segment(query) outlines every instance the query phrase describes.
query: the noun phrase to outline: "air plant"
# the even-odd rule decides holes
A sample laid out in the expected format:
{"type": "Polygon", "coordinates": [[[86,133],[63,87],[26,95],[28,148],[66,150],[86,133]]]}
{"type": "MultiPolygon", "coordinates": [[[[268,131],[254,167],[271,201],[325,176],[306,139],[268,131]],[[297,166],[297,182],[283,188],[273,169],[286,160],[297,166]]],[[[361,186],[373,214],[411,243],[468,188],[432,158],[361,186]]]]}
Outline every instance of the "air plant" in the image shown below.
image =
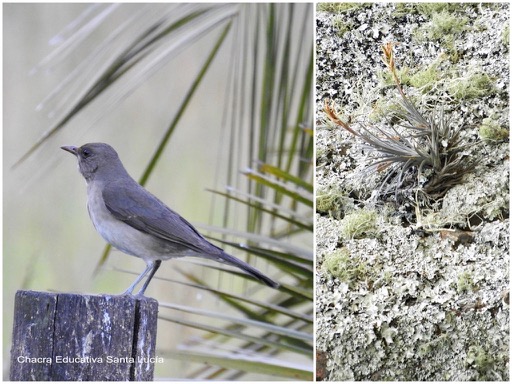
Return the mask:
{"type": "Polygon", "coordinates": [[[326,100],[324,110],[327,116],[331,121],[365,142],[366,146],[376,153],[375,162],[367,169],[380,171],[387,170],[380,189],[390,180],[394,181],[396,198],[399,189],[404,185],[405,175],[416,175],[413,187],[417,187],[429,199],[440,199],[453,186],[460,183],[464,175],[473,168],[473,163],[467,160],[463,152],[466,147],[461,145],[460,128],[452,128],[442,109],[428,117],[419,112],[413,103],[405,94],[398,76],[393,54],[392,44],[388,43],[383,46],[383,61],[391,72],[393,79],[401,97],[400,103],[404,112],[397,114],[399,130],[392,126],[386,129],[377,127],[363,127],[359,129],[355,129],[339,118],[335,110],[335,105],[326,100]]]}

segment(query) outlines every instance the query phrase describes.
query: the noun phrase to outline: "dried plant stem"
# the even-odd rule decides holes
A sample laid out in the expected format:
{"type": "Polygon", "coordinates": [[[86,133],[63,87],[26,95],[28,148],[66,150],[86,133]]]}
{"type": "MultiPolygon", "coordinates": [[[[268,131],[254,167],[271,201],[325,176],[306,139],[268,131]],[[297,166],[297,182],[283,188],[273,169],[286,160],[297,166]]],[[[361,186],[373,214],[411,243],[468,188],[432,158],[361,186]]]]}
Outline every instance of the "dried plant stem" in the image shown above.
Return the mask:
{"type": "Polygon", "coordinates": [[[383,61],[390,71],[392,75],[396,85],[403,99],[407,99],[401,85],[397,72],[395,65],[393,50],[393,43],[389,42],[381,46],[384,54],[382,58],[383,61]]]}

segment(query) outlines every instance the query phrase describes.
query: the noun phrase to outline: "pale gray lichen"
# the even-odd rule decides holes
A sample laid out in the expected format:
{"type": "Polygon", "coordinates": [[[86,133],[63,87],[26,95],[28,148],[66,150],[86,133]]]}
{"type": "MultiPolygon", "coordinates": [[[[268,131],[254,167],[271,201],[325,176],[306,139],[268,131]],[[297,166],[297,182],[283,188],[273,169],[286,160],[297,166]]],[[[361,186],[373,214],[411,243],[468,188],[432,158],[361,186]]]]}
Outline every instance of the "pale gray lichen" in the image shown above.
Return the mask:
{"type": "MultiPolygon", "coordinates": [[[[317,167],[317,184],[323,186],[339,185],[351,197],[353,205],[338,220],[325,214],[316,216],[317,264],[316,304],[317,320],[317,348],[328,353],[329,380],[361,380],[370,381],[399,380],[432,381],[509,380],[509,306],[502,296],[509,286],[508,143],[500,142],[485,143],[469,148],[467,154],[480,160],[462,184],[449,190],[443,200],[435,206],[423,206],[414,211],[415,201],[398,206],[383,201],[376,211],[375,236],[355,238],[340,233],[341,220],[352,211],[376,206],[371,194],[380,184],[379,173],[369,175],[363,171],[372,161],[348,133],[330,128],[317,130],[317,148],[326,148],[317,167]],[[334,278],[322,265],[328,255],[343,246],[353,259],[365,264],[365,274],[356,284],[334,278]],[[472,232],[471,241],[457,242],[444,235],[457,230],[472,232]]],[[[421,73],[437,62],[436,73],[422,73],[433,77],[428,90],[406,89],[423,107],[442,102],[456,125],[462,125],[465,142],[476,142],[484,118],[498,116],[503,126],[508,115],[508,47],[503,46],[501,32],[508,23],[508,4],[476,5],[455,4],[444,11],[464,11],[467,22],[450,47],[450,60],[442,59],[447,47],[435,42],[419,44],[412,39],[415,30],[428,22],[431,15],[442,10],[426,7],[427,13],[422,13],[422,4],[372,4],[365,8],[344,10],[343,16],[352,29],[339,36],[330,24],[331,15],[317,14],[317,83],[318,121],[322,120],[323,97],[335,98],[338,104],[344,105],[344,117],[364,121],[377,108],[388,108],[396,99],[396,92],[382,85],[376,69],[384,70],[380,60],[380,47],[384,41],[399,42],[396,48],[397,60],[414,73],[421,73]],[[491,91],[476,97],[455,98],[448,90],[450,83],[436,77],[451,74],[448,80],[483,72],[492,83],[491,91]]],[[[375,113],[377,121],[386,113],[375,113]]]]}
{"type": "Polygon", "coordinates": [[[449,191],[443,200],[443,207],[441,214],[446,223],[464,223],[467,227],[467,223],[472,221],[477,224],[483,221],[483,217],[491,221],[498,219],[503,219],[508,216],[509,206],[509,160],[504,160],[502,164],[491,169],[484,169],[482,173],[470,175],[467,180],[463,185],[456,186],[449,191]]]}
{"type": "MultiPolygon", "coordinates": [[[[363,377],[374,380],[395,380],[413,376],[417,380],[426,380],[433,375],[439,379],[454,380],[465,365],[465,356],[453,356],[453,350],[464,350],[473,339],[486,340],[493,353],[500,357],[500,363],[504,363],[508,347],[507,336],[508,311],[502,306],[501,298],[493,293],[507,286],[507,264],[503,257],[503,241],[496,247],[488,247],[485,243],[487,236],[479,237],[470,248],[460,246],[452,252],[447,252],[452,246],[448,240],[440,240],[439,234],[425,238],[419,238],[406,228],[392,226],[386,229],[384,244],[375,239],[349,240],[346,245],[347,251],[362,258],[366,267],[366,280],[357,285],[357,289],[351,289],[349,284],[332,284],[333,293],[325,295],[330,289],[319,295],[320,306],[327,305],[330,310],[318,316],[318,328],[329,332],[318,337],[320,349],[328,350],[333,358],[331,380],[357,380],[363,377]],[[466,265],[478,264],[487,259],[492,260],[494,269],[475,272],[471,286],[478,287],[478,291],[464,291],[461,297],[457,285],[450,284],[468,271],[466,265]],[[427,359],[429,365],[419,372],[410,363],[417,358],[427,359]],[[387,269],[388,278],[379,281],[378,274],[372,276],[372,272],[387,269]],[[491,339],[488,328],[492,323],[496,328],[491,339]],[[444,366],[447,355],[451,357],[450,366],[444,366]],[[386,372],[383,376],[375,377],[375,372],[386,372]],[[414,241],[403,241],[409,237],[414,241]]],[[[476,370],[473,375],[463,376],[467,379],[481,377],[476,370]]],[[[500,232],[506,235],[508,231],[505,222],[500,232]]]]}

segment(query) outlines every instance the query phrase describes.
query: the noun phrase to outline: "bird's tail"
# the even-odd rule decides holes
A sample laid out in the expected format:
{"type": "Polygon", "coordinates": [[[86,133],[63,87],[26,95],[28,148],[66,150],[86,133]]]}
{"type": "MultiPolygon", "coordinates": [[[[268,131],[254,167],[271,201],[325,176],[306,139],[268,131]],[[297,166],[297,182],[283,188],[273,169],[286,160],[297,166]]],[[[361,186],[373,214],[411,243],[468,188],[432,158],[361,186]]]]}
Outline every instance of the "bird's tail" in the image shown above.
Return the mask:
{"type": "Polygon", "coordinates": [[[247,263],[235,257],[230,255],[225,252],[221,254],[222,262],[230,264],[235,266],[243,270],[257,279],[269,286],[275,289],[279,288],[280,284],[274,281],[262,273],[258,270],[247,263]]]}

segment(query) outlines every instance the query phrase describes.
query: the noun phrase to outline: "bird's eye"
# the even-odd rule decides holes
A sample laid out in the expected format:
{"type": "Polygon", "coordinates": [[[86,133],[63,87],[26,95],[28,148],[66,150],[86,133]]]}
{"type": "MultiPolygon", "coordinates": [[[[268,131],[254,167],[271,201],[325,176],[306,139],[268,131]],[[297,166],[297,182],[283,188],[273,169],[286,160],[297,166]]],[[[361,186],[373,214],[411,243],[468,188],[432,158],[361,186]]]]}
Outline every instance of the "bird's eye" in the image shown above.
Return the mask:
{"type": "Polygon", "coordinates": [[[90,156],[91,155],[91,151],[89,149],[85,148],[82,150],[82,154],[84,158],[86,158],[90,156]]]}

